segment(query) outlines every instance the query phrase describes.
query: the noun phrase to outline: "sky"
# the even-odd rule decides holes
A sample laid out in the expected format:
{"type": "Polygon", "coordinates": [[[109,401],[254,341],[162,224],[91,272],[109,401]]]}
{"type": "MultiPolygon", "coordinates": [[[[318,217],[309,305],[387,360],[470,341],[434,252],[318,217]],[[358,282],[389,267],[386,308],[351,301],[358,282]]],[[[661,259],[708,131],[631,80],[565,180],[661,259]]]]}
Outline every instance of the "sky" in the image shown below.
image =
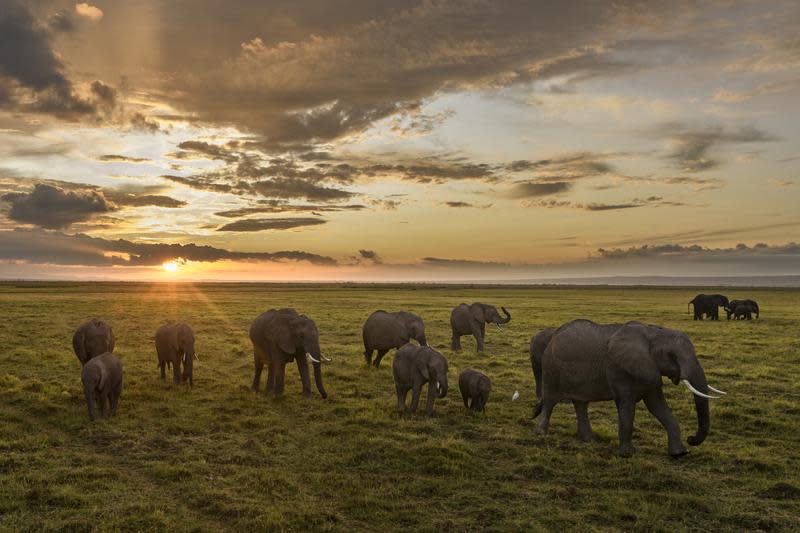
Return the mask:
{"type": "Polygon", "coordinates": [[[628,1],[597,2],[343,0],[297,1],[162,0],[69,2],[60,0],[0,0],[0,279],[331,281],[505,281],[595,276],[763,276],[800,274],[800,5],[795,1],[628,1]]]}

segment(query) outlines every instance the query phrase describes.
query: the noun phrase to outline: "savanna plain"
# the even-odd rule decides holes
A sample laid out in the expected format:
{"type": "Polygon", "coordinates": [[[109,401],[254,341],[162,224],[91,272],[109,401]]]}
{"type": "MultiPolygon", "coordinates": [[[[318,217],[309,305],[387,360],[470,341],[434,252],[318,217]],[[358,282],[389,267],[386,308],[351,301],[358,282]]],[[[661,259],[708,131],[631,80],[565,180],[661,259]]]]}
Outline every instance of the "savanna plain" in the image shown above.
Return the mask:
{"type": "MultiPolygon", "coordinates": [[[[0,285],[0,530],[329,530],[333,531],[446,530],[683,531],[800,530],[800,294],[794,290],[519,287],[191,284],[8,283],[0,285]],[[679,460],[666,454],[666,433],[640,403],[633,433],[637,452],[630,460],[617,457],[616,412],[612,402],[590,404],[590,417],[598,440],[584,444],[577,439],[572,405],[556,406],[548,436],[535,435],[531,411],[536,398],[527,345],[533,332],[577,318],[615,323],[635,319],[685,331],[693,341],[711,384],[729,393],[711,404],[711,433],[706,441],[679,460]],[[449,359],[449,394],[435,403],[435,417],[397,415],[389,352],[379,369],[365,366],[361,336],[362,322],[376,309],[413,311],[425,318],[428,342],[449,359]],[[251,390],[253,355],[247,331],[253,318],[269,308],[293,307],[317,321],[323,352],[334,360],[322,368],[329,399],[302,397],[296,365],[287,366],[286,393],[279,401],[251,390]],[[125,383],[117,417],[89,422],[80,383],[80,365],[70,346],[75,327],[93,316],[111,323],[117,339],[115,352],[125,365],[125,383]],[[192,388],[160,381],[153,341],[155,329],[168,320],[186,321],[196,330],[198,355],[192,388]],[[476,301],[505,306],[513,316],[504,332],[488,327],[485,353],[475,353],[473,338],[464,337],[462,352],[450,351],[449,311],[458,303],[476,301]],[[761,306],[759,321],[692,321],[685,304],[698,292],[721,292],[732,298],[754,298],[761,306]],[[469,367],[484,371],[494,382],[486,413],[474,414],[464,409],[457,386],[458,372],[469,367]]],[[[697,427],[690,391],[666,382],[665,393],[686,439],[697,427]]]]}

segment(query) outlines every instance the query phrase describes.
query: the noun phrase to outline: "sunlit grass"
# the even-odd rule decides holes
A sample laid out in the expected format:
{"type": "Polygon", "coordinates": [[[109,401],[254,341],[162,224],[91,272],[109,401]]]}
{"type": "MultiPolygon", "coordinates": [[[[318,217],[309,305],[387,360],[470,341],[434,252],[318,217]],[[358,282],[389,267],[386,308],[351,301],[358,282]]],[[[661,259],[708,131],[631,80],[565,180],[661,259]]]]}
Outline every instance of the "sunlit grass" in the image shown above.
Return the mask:
{"type": "MultiPolygon", "coordinates": [[[[747,322],[692,322],[685,305],[697,290],[556,289],[429,287],[327,287],[163,284],[0,284],[0,492],[0,530],[76,529],[141,529],[438,530],[590,530],[790,530],[800,528],[800,478],[798,471],[800,396],[800,312],[797,291],[726,291],[731,296],[753,296],[762,306],[762,320],[747,322]],[[617,458],[616,417],[612,403],[591,405],[590,414],[599,441],[587,445],[576,440],[574,413],[569,405],[556,407],[549,436],[535,437],[530,416],[534,388],[526,349],[531,333],[578,316],[605,322],[636,319],[686,330],[695,343],[711,383],[730,394],[712,404],[712,432],[705,443],[677,462],[666,455],[666,435],[641,404],[637,412],[636,455],[628,461],[617,458]],[[416,311],[426,320],[429,341],[450,360],[450,394],[436,403],[436,418],[397,418],[389,354],[380,370],[364,367],[360,331],[363,320],[377,308],[416,311]],[[286,398],[276,402],[249,392],[253,356],[246,331],[253,317],[268,308],[292,306],[317,320],[325,353],[335,358],[324,370],[330,400],[301,398],[296,366],[288,366],[286,398]],[[80,387],[79,364],[69,345],[75,326],[94,315],[111,322],[117,336],[117,353],[125,363],[125,386],[117,419],[88,423],[80,387]],[[195,388],[178,387],[159,381],[152,336],[165,320],[184,320],[194,327],[202,360],[195,364],[195,388]],[[449,351],[449,311],[455,304],[478,300],[506,306],[514,317],[504,333],[488,330],[486,355],[475,354],[472,340],[464,337],[462,353],[449,351]],[[495,381],[485,415],[465,412],[456,385],[458,372],[468,366],[485,372],[495,381]],[[522,393],[519,402],[510,401],[515,389],[522,393]]],[[[695,428],[692,402],[684,388],[669,386],[665,390],[686,438],[695,428]]]]}

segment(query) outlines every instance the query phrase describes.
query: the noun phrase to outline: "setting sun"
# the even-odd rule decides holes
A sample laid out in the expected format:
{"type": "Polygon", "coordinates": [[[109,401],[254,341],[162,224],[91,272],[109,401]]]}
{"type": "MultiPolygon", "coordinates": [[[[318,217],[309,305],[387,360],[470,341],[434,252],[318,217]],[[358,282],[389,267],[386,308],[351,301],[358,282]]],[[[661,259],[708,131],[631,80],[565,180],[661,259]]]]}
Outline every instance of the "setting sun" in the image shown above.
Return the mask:
{"type": "Polygon", "coordinates": [[[162,264],[162,268],[166,271],[172,273],[174,273],[178,271],[178,263],[174,261],[170,261],[162,264]]]}

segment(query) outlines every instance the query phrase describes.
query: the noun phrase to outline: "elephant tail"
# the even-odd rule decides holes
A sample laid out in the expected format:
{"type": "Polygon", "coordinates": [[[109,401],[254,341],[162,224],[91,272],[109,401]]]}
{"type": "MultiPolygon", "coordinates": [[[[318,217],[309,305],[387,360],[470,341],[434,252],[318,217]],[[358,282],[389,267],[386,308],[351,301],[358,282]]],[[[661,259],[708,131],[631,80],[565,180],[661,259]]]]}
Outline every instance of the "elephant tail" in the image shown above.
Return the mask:
{"type": "Polygon", "coordinates": [[[535,418],[534,419],[538,417],[542,411],[543,405],[543,403],[544,402],[540,401],[534,406],[533,411],[532,418],[535,418]]]}

